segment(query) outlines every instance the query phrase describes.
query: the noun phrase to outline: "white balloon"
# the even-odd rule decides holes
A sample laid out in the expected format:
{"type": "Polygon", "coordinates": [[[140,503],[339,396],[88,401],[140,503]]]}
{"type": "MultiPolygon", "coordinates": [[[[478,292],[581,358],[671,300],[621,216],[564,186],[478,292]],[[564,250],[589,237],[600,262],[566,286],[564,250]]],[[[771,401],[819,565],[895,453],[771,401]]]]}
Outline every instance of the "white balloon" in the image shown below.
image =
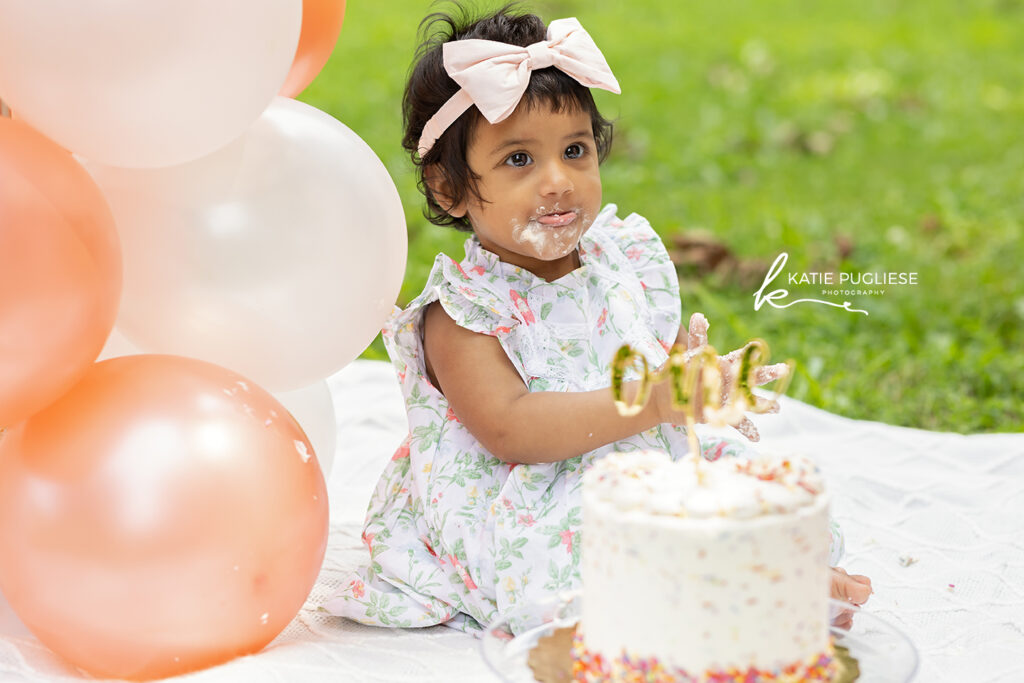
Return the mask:
{"type": "Polygon", "coordinates": [[[331,393],[326,381],[322,380],[307,387],[274,395],[289,411],[303,429],[310,441],[318,460],[325,479],[328,480],[334,461],[337,437],[337,425],[331,393]]]}
{"type": "Polygon", "coordinates": [[[122,242],[125,268],[123,298],[116,326],[132,343],[149,353],[169,353],[202,359],[232,369],[273,392],[289,391],[328,377],[353,359],[370,343],[393,308],[404,275],[407,247],[404,213],[397,191],[383,164],[357,135],[332,117],[308,105],[279,97],[239,139],[210,155],[184,165],[158,169],[122,169],[85,162],[111,204],[122,242]]]}
{"type": "Polygon", "coordinates": [[[107,341],[96,360],[97,363],[110,358],[131,355],[136,355],[145,353],[129,341],[115,328],[108,337],[107,341]]]}
{"type": "Polygon", "coordinates": [[[0,0],[0,94],[18,117],[69,150],[106,164],[130,167],[151,167],[182,163],[200,157],[236,138],[257,118],[284,84],[296,51],[301,27],[302,0],[133,0],[50,2],[35,0],[0,0]]]}
{"type": "Polygon", "coordinates": [[[33,635],[20,619],[10,606],[5,596],[0,591],[0,639],[17,638],[32,638],[33,635]]]}

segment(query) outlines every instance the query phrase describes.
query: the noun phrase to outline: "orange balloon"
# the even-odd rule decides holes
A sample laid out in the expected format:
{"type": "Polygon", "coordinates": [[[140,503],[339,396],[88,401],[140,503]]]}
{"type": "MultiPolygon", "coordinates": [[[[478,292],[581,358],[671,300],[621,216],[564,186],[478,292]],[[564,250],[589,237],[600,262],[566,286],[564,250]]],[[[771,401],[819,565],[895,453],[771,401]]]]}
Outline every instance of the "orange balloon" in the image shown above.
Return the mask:
{"type": "MultiPolygon", "coordinates": [[[[25,126],[30,128],[34,131],[39,132],[34,128],[25,122],[16,112],[12,110],[8,110],[9,118],[13,121],[19,121],[25,126]]],[[[62,146],[53,143],[66,153],[70,153],[67,149],[62,146]]]]}
{"type": "Polygon", "coordinates": [[[0,117],[0,425],[14,425],[56,399],[80,379],[98,355],[113,326],[120,299],[122,280],[121,252],[112,214],[102,193],[85,169],[60,147],[21,122],[0,117]]]}
{"type": "Polygon", "coordinates": [[[0,589],[24,624],[49,648],[95,676],[145,680],[211,666],[263,648],[292,620],[309,594],[323,562],[328,532],[328,506],[324,480],[309,441],[295,420],[269,393],[233,372],[199,360],[162,354],[118,357],[94,365],[79,384],[53,404],[7,432],[0,442],[0,589]]]}
{"type": "Polygon", "coordinates": [[[295,97],[304,90],[321,71],[331,54],[338,39],[343,22],[346,4],[345,0],[303,0],[302,9],[302,24],[299,42],[291,68],[279,95],[286,97],[295,97]]]}

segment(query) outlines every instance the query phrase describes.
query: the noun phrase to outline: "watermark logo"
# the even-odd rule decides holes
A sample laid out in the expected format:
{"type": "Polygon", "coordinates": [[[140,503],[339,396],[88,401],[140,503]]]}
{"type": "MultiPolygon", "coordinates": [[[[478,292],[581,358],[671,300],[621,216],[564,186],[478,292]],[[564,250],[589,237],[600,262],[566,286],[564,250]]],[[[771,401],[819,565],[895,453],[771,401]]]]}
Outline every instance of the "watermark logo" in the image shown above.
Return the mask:
{"type": "MultiPolygon", "coordinates": [[[[887,291],[884,287],[892,285],[918,285],[918,272],[878,272],[874,273],[815,271],[814,272],[788,273],[788,284],[803,285],[820,285],[822,296],[882,295],[887,291]]],[[[779,276],[788,259],[788,252],[782,252],[769,269],[761,286],[754,295],[754,310],[758,311],[766,303],[775,308],[787,308],[798,303],[816,303],[839,308],[854,313],[869,315],[868,310],[853,308],[850,301],[839,302],[810,298],[804,298],[788,301],[789,290],[781,288],[765,293],[766,288],[779,276]]]]}

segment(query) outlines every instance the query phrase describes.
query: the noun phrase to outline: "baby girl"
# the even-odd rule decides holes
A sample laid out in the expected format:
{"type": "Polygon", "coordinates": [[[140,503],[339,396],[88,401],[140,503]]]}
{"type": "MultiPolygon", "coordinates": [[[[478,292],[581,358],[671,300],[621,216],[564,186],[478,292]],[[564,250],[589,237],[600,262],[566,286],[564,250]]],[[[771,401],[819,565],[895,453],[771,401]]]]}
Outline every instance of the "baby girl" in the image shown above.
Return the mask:
{"type": "MultiPolygon", "coordinates": [[[[639,214],[618,218],[615,204],[602,205],[600,163],[609,152],[613,126],[597,111],[591,87],[618,93],[620,87],[601,52],[576,19],[560,19],[547,26],[537,16],[504,9],[480,18],[431,15],[404,94],[405,145],[417,167],[430,221],[469,233],[461,261],[439,253],[423,293],[388,321],[383,335],[404,393],[411,430],[388,464],[371,498],[363,535],[370,557],[325,607],[332,612],[365,623],[387,626],[424,626],[442,623],[471,631],[509,613],[522,614],[513,631],[532,625],[528,607],[578,584],[581,523],[581,474],[596,460],[610,452],[657,448],[677,458],[688,452],[684,415],[673,408],[666,385],[659,385],[644,408],[635,415],[621,416],[612,400],[610,364],[618,347],[627,343],[656,368],[664,364],[674,343],[695,350],[707,344],[707,321],[697,313],[684,328],[677,275],[659,236],[639,214]]],[[[857,604],[867,600],[871,581],[835,569],[832,594],[857,604]]],[[[705,457],[742,457],[743,447],[729,440],[701,444],[705,457]]],[[[779,378],[787,369],[782,363],[760,369],[758,385],[779,378]]],[[[834,524],[832,565],[842,554],[841,536],[834,524]]],[[[745,417],[736,428],[755,441],[757,432],[745,417]]],[[[724,372],[735,372],[735,352],[721,359],[724,372]]],[[[626,399],[636,394],[636,374],[625,385],[626,399]]]]}

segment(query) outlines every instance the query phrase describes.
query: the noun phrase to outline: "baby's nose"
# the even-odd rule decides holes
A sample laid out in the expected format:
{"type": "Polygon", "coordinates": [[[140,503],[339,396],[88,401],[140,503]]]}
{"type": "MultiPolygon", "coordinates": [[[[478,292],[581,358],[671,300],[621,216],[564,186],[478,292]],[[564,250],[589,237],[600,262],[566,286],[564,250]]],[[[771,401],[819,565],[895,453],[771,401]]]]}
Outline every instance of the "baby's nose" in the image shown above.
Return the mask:
{"type": "Polygon", "coordinates": [[[555,195],[560,196],[572,191],[574,189],[571,176],[566,168],[561,163],[553,162],[545,166],[541,181],[540,194],[544,196],[555,195]]]}

